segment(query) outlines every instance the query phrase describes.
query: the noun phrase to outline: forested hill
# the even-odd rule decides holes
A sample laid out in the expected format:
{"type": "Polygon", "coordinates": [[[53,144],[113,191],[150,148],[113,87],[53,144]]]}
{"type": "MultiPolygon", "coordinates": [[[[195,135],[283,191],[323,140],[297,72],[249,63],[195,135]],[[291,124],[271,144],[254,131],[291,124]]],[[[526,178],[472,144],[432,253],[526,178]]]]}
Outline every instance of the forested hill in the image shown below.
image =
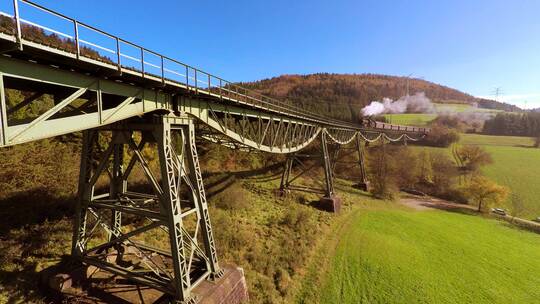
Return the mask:
{"type": "MultiPolygon", "coordinates": [[[[314,111],[321,111],[334,117],[349,120],[355,120],[361,117],[360,110],[372,101],[379,100],[385,97],[397,99],[407,93],[407,77],[402,77],[372,74],[337,74],[321,73],[306,75],[287,75],[241,84],[273,97],[281,99],[287,99],[307,109],[314,111]]],[[[454,89],[424,80],[411,78],[409,82],[409,92],[412,94],[416,92],[423,92],[434,102],[468,103],[478,103],[480,107],[508,110],[519,110],[515,107],[490,100],[480,99],[454,89]]]]}

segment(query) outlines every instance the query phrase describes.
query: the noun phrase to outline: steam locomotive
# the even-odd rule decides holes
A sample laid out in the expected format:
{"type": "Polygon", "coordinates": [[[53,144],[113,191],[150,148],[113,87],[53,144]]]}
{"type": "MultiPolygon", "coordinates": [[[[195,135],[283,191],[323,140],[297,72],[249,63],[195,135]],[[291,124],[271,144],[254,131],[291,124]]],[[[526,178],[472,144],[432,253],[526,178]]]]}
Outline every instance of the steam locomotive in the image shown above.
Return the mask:
{"type": "Polygon", "coordinates": [[[367,128],[376,129],[380,129],[411,132],[423,133],[427,133],[429,132],[429,128],[424,128],[411,126],[407,126],[394,124],[378,121],[373,118],[373,116],[367,116],[363,118],[362,119],[362,125],[367,128]]]}

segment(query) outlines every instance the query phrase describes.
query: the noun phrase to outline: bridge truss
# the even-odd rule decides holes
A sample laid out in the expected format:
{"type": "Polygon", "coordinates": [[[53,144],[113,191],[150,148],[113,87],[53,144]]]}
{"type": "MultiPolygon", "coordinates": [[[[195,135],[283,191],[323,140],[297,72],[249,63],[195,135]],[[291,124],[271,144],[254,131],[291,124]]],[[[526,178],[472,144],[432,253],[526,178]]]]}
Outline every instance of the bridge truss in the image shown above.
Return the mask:
{"type": "Polygon", "coordinates": [[[196,137],[235,149],[251,150],[288,155],[281,183],[281,191],[293,189],[295,163],[302,167],[305,148],[317,141],[320,148],[317,156],[326,175],[320,191],[327,198],[334,198],[333,177],[340,146],[355,142],[361,176],[360,184],[367,182],[363,161],[362,142],[381,140],[399,141],[417,140],[427,134],[428,129],[369,122],[361,125],[340,121],[301,109],[286,101],[275,100],[139,46],[26,0],[13,0],[13,12],[0,11],[0,148],[70,133],[82,131],[83,138],[77,208],[74,222],[72,255],[86,265],[91,265],[160,290],[179,301],[194,302],[193,289],[205,280],[217,280],[222,273],[214,240],[197,152],[196,137]],[[72,24],[72,34],[56,30],[22,14],[21,5],[44,12],[72,24]],[[111,40],[115,48],[107,48],[81,34],[83,29],[111,40]],[[135,167],[140,167],[147,181],[146,188],[131,184],[130,177],[135,167]],[[168,236],[169,244],[151,244],[152,233],[163,233],[168,236]],[[145,153],[149,149],[158,155],[159,167],[152,167],[145,153]],[[98,55],[105,50],[108,56],[98,55]],[[128,46],[136,55],[127,51],[128,46]]]}

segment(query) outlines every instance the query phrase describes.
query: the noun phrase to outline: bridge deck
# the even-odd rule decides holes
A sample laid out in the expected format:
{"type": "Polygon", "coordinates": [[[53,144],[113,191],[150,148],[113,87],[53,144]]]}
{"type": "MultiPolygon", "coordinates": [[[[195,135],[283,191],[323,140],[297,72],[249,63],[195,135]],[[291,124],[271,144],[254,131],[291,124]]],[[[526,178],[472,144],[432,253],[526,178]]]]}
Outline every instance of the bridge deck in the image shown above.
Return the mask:
{"type": "Polygon", "coordinates": [[[175,94],[195,94],[200,98],[207,98],[216,103],[227,103],[307,121],[321,125],[350,129],[386,129],[414,133],[425,133],[428,129],[379,123],[370,126],[360,125],[338,120],[302,109],[289,102],[284,102],[242,87],[221,78],[142,47],[26,0],[16,0],[20,4],[26,4],[27,8],[41,11],[63,20],[73,23],[73,32],[69,33],[54,29],[50,26],[40,24],[38,20],[33,19],[31,14],[23,15],[20,10],[13,14],[0,11],[2,20],[0,28],[0,45],[10,56],[56,66],[63,69],[80,71],[82,73],[90,73],[116,81],[175,94]],[[82,29],[91,31],[101,37],[98,41],[92,41],[80,33],[82,29]],[[116,48],[112,49],[104,46],[106,40],[112,41],[116,48]],[[35,35],[36,29],[47,36],[35,35]],[[128,52],[129,47],[132,51],[128,52]]]}

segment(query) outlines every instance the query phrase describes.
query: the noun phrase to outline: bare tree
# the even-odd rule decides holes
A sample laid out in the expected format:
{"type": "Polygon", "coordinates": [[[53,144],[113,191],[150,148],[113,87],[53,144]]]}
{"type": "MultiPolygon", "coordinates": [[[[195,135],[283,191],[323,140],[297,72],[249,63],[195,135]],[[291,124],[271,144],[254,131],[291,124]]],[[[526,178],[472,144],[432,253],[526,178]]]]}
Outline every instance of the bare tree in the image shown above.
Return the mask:
{"type": "Polygon", "coordinates": [[[512,216],[512,222],[514,221],[516,217],[518,217],[522,216],[527,209],[526,207],[525,201],[521,195],[517,192],[511,192],[510,195],[510,212],[512,216]]]}
{"type": "Polygon", "coordinates": [[[535,148],[539,148],[540,146],[540,134],[536,136],[534,140],[534,146],[535,148]]]}
{"type": "Polygon", "coordinates": [[[388,150],[387,144],[383,143],[380,146],[371,148],[369,156],[369,163],[370,179],[372,183],[372,187],[371,192],[375,197],[383,199],[394,199],[399,191],[396,178],[396,165],[394,159],[388,150]]]}

